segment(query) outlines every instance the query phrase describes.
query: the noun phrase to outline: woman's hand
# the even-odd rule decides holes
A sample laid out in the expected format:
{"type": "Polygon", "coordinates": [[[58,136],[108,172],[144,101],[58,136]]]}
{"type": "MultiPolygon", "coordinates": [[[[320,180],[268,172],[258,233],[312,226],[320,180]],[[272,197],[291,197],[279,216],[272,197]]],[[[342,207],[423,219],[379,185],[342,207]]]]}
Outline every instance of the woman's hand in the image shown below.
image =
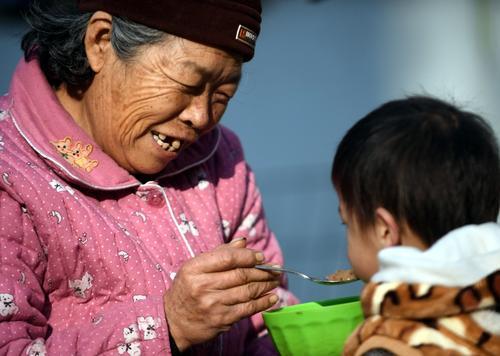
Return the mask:
{"type": "Polygon", "coordinates": [[[244,318],[265,310],[274,305],[278,300],[277,296],[268,292],[279,286],[279,274],[258,270],[252,267],[265,261],[263,254],[246,248],[246,239],[241,239],[219,247],[213,251],[202,254],[186,262],[178,272],[172,286],[164,295],[164,306],[170,332],[181,352],[193,345],[207,341],[215,337],[220,333],[229,330],[234,323],[244,318]]]}

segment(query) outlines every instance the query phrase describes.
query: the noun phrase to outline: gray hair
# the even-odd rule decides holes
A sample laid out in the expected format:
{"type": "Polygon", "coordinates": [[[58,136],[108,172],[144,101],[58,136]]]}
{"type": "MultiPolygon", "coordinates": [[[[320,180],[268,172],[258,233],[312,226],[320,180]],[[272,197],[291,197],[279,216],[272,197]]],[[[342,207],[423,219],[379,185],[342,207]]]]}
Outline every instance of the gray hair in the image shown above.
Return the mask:
{"type": "MultiPolygon", "coordinates": [[[[38,59],[42,71],[51,85],[57,88],[63,83],[73,87],[85,87],[89,85],[95,73],[90,68],[83,43],[91,13],[80,13],[73,2],[65,1],[55,2],[57,6],[42,7],[42,1],[34,1],[26,13],[25,17],[32,30],[24,35],[21,46],[26,60],[38,59]]],[[[119,17],[113,16],[112,25],[111,43],[118,58],[124,61],[132,60],[141,47],[160,43],[168,37],[167,33],[119,17]]]]}

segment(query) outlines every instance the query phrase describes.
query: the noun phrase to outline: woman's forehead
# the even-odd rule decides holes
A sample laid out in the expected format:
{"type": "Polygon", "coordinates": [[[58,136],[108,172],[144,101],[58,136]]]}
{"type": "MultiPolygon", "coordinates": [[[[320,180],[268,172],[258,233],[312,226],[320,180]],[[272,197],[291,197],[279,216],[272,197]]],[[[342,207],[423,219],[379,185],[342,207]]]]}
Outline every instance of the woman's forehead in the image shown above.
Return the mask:
{"type": "Polygon", "coordinates": [[[168,39],[168,44],[162,48],[166,49],[162,55],[164,58],[164,64],[179,71],[184,71],[199,75],[205,78],[215,76],[223,78],[225,82],[231,82],[238,83],[241,77],[241,73],[242,63],[241,59],[221,49],[208,46],[180,38],[173,41],[168,39]]]}
{"type": "MultiPolygon", "coordinates": [[[[213,72],[214,68],[212,68],[204,63],[197,62],[187,58],[186,61],[179,63],[185,66],[189,70],[196,73],[201,75],[203,77],[208,77],[213,76],[213,72]]],[[[239,83],[241,76],[241,67],[239,64],[232,68],[232,69],[226,66],[225,68],[228,73],[223,73],[224,82],[239,83]]]]}

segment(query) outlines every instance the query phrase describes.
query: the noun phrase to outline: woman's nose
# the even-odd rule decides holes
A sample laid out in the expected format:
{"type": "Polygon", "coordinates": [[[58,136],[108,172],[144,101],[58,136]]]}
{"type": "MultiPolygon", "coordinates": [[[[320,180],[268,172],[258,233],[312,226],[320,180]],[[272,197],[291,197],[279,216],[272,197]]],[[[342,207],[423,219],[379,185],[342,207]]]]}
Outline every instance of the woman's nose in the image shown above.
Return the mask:
{"type": "Polygon", "coordinates": [[[184,123],[198,131],[203,131],[209,127],[211,122],[211,113],[210,100],[207,95],[200,95],[198,96],[193,96],[190,102],[180,115],[180,118],[184,123]]]}

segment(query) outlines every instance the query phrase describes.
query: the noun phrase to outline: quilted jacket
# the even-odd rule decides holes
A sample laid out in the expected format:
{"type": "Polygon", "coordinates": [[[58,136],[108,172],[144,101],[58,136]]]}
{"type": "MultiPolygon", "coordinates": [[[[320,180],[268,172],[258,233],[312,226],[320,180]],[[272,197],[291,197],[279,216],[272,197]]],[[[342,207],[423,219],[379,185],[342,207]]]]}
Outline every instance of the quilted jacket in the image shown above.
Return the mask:
{"type": "MultiPolygon", "coordinates": [[[[21,61],[14,75],[9,93],[0,98],[0,355],[168,355],[170,351],[162,297],[171,284],[177,271],[186,260],[240,236],[247,236],[249,248],[262,250],[267,260],[273,263],[283,263],[280,248],[265,219],[261,199],[253,174],[246,163],[237,137],[229,129],[219,126],[184,152],[153,180],[141,182],[117,165],[72,119],[59,103],[40,70],[37,61],[21,61]]],[[[235,324],[230,330],[211,341],[193,348],[192,354],[216,355],[275,354],[265,333],[261,315],[256,315],[235,324]]],[[[283,281],[283,288],[278,289],[279,305],[296,302],[283,281]]]]}
{"type": "Polygon", "coordinates": [[[409,356],[458,355],[471,355],[492,356],[500,355],[500,224],[491,222],[477,225],[467,225],[453,230],[444,236],[428,249],[424,251],[408,246],[393,247],[382,250],[378,256],[380,269],[363,289],[361,297],[362,305],[366,319],[348,339],[344,349],[344,356],[405,355],[409,356]]]}

